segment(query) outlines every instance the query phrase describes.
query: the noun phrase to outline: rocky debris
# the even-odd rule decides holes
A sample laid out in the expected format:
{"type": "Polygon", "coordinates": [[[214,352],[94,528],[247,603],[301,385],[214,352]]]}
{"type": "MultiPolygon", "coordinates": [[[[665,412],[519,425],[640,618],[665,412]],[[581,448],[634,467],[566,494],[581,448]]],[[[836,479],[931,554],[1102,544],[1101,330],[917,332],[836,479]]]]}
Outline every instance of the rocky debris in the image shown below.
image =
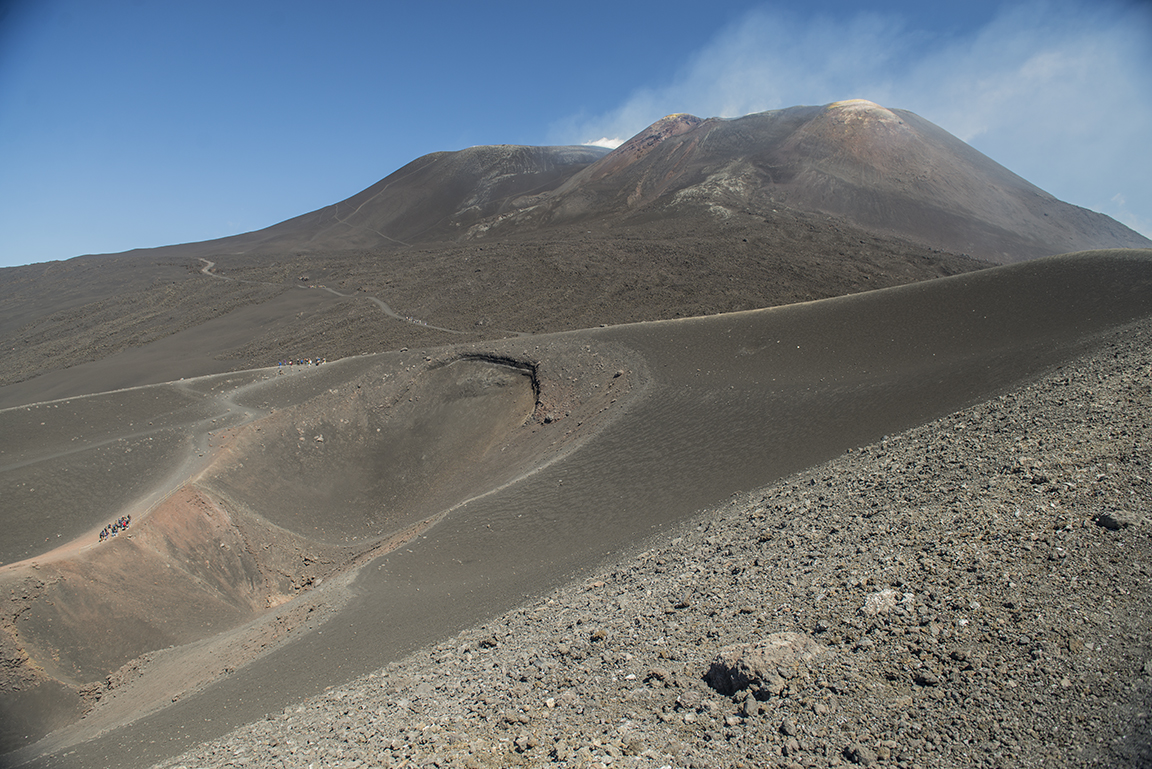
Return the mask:
{"type": "Polygon", "coordinates": [[[585,579],[362,678],[163,763],[162,767],[305,766],[816,767],[853,766],[933,767],[1152,766],[1152,533],[1139,524],[1109,528],[1103,518],[1124,510],[1140,521],[1152,507],[1148,465],[1152,440],[1152,323],[1143,323],[1102,342],[1091,356],[1056,369],[1038,381],[899,436],[891,436],[708,511],[585,579]],[[773,640],[787,640],[784,673],[768,659],[773,640]],[[750,682],[777,682],[787,683],[763,701],[750,682]],[[730,686],[709,686],[719,659],[730,686]]]}

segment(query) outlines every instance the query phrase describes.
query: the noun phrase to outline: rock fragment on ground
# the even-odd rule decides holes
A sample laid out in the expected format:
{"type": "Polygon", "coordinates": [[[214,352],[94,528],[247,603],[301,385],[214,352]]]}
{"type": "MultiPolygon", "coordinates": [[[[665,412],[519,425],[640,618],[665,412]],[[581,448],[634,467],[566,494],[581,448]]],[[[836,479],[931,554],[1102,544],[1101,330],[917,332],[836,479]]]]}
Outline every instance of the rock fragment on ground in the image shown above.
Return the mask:
{"type": "Polygon", "coordinates": [[[734,645],[721,650],[711,664],[704,677],[710,686],[722,694],[729,695],[748,689],[760,700],[766,700],[769,696],[780,694],[787,685],[787,679],[795,677],[799,669],[814,661],[826,649],[804,633],[788,632],[772,633],[759,643],[734,645]]]}

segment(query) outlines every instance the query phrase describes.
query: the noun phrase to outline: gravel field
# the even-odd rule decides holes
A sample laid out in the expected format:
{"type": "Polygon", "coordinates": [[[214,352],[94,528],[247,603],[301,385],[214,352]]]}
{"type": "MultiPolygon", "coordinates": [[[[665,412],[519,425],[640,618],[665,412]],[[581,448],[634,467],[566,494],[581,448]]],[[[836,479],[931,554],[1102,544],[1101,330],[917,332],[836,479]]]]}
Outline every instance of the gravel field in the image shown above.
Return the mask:
{"type": "Polygon", "coordinates": [[[1152,321],[1109,335],[1093,353],[1019,389],[732,500],[545,598],[167,762],[160,767],[559,766],[572,767],[907,766],[1148,766],[1152,761],[1152,625],[1149,621],[1152,488],[1148,459],[1152,433],[1152,321]]]}

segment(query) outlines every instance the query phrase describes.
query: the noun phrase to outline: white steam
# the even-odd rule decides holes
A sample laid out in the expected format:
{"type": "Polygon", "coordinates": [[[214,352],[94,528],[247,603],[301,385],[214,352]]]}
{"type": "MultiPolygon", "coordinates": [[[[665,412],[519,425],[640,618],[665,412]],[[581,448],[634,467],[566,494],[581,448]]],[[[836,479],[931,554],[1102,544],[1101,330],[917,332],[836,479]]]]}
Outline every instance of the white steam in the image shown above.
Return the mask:
{"type": "Polygon", "coordinates": [[[593,141],[582,142],[586,146],[593,146],[611,149],[615,149],[625,142],[625,140],[620,138],[613,138],[603,137],[593,141]]]}

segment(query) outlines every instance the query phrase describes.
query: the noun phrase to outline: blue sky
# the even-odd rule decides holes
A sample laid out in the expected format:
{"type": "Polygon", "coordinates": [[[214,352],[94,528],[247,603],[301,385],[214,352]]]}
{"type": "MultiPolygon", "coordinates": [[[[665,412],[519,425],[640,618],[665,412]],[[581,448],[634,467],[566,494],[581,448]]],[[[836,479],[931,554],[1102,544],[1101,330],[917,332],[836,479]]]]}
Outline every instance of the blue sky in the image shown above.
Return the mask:
{"type": "Polygon", "coordinates": [[[208,239],[258,229],[350,196],[423,154],[483,144],[571,144],[628,137],[671,111],[725,117],[784,107],[860,97],[921,114],[1062,200],[1104,212],[1152,237],[1152,9],[1147,1],[950,2],[594,2],[555,7],[541,2],[438,3],[362,2],[91,0],[0,0],[0,266],[208,239]]]}

